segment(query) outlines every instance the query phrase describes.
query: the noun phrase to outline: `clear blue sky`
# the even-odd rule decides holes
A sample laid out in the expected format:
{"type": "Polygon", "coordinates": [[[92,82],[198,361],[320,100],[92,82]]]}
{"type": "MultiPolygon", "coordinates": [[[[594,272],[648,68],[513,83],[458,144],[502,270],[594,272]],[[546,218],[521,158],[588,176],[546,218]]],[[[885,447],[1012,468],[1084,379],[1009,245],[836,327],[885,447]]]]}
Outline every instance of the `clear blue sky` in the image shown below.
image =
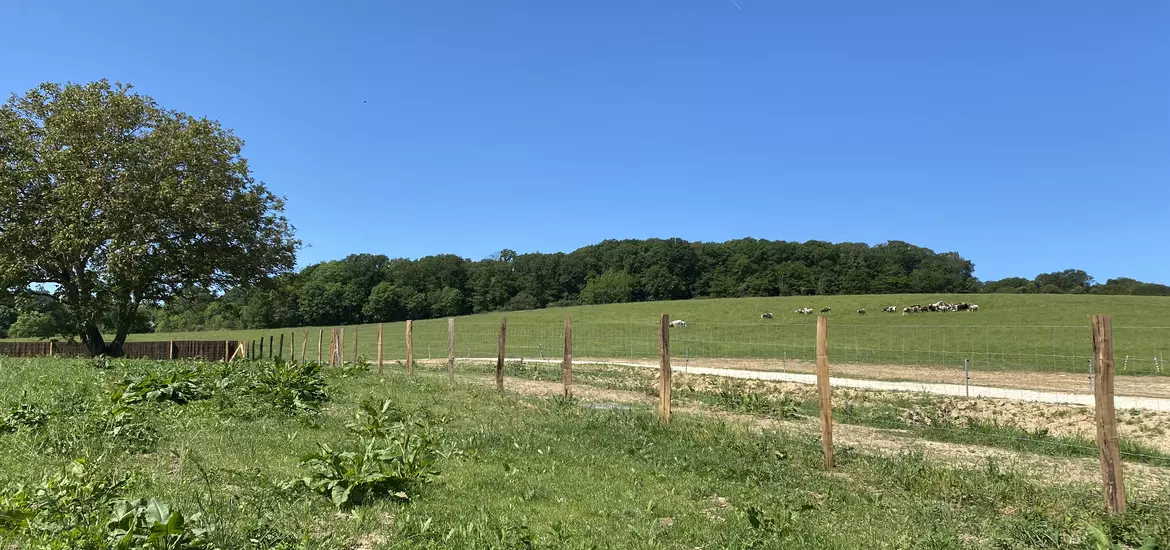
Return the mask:
{"type": "Polygon", "coordinates": [[[607,238],[678,237],[709,242],[737,238],[879,242],[897,239],[968,257],[983,280],[1077,267],[1101,280],[1122,275],[1170,284],[1170,3],[1160,0],[1126,2],[1005,0],[986,1],[576,0],[425,0],[370,2],[65,2],[6,2],[0,39],[0,93],[22,92],[43,81],[124,80],[170,107],[219,120],[244,138],[255,175],[288,200],[288,214],[308,247],[299,255],[302,265],[362,251],[409,257],[448,252],[479,259],[499,250],[566,251],[607,238]]]}

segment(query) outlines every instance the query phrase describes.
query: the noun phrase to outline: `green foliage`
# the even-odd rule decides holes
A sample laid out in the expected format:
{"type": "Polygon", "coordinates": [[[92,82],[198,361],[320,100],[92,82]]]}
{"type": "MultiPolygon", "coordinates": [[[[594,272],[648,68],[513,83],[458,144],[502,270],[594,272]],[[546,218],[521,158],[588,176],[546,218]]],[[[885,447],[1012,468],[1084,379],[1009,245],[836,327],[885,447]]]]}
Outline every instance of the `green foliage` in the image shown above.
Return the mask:
{"type": "Polygon", "coordinates": [[[322,366],[312,362],[305,364],[288,363],[277,359],[257,362],[248,387],[252,394],[264,397],[265,401],[271,403],[279,409],[289,412],[316,412],[320,405],[329,400],[327,385],[322,373],[322,366]]]}
{"type": "Polygon", "coordinates": [[[623,303],[633,301],[636,281],[632,275],[622,271],[608,271],[596,277],[590,279],[581,292],[580,301],[586,304],[602,304],[623,303]]]}
{"type": "Polygon", "coordinates": [[[408,424],[398,423],[397,429],[382,437],[362,440],[358,451],[339,452],[324,444],[319,444],[319,451],[304,458],[301,463],[309,472],[308,476],[294,482],[326,496],[339,508],[355,506],[373,498],[385,497],[393,500],[408,501],[411,497],[409,492],[419,484],[432,481],[439,474],[434,465],[439,455],[439,443],[423,424],[408,424]]]}
{"type": "Polygon", "coordinates": [[[36,429],[45,425],[49,419],[49,413],[36,404],[24,403],[15,406],[6,414],[0,417],[0,433],[16,431],[20,429],[36,429]]]}
{"type": "Polygon", "coordinates": [[[129,376],[116,387],[114,399],[127,404],[132,404],[148,401],[167,401],[179,404],[185,404],[191,401],[205,399],[210,396],[210,392],[204,388],[200,372],[194,367],[187,364],[167,370],[149,370],[141,374],[129,376]]]}
{"type": "Polygon", "coordinates": [[[259,281],[294,267],[297,242],[283,212],[283,201],[254,180],[241,151],[243,141],[214,121],[159,107],[152,98],[131,92],[131,86],[100,81],[86,84],[43,84],[22,95],[15,95],[0,108],[0,205],[0,281],[19,290],[42,284],[55,286],[54,298],[71,314],[70,326],[93,354],[120,354],[122,343],[136,321],[141,305],[167,300],[190,286],[212,289],[259,281]],[[102,328],[113,328],[114,339],[107,345],[102,328]]]}
{"type": "Polygon", "coordinates": [[[84,461],[74,461],[60,471],[44,477],[38,484],[9,486],[0,496],[0,533],[18,534],[46,548],[103,548],[122,550],[170,549],[175,550],[203,548],[202,529],[190,525],[179,511],[172,511],[166,504],[156,500],[124,500],[123,494],[127,480],[126,476],[111,478],[94,476],[87,471],[84,461]]]}
{"type": "Polygon", "coordinates": [[[44,340],[57,336],[59,332],[59,326],[49,314],[33,310],[21,312],[15,321],[8,329],[9,336],[15,338],[34,338],[44,340]]]}
{"type": "Polygon", "coordinates": [[[352,432],[361,436],[374,438],[388,436],[398,429],[398,425],[404,420],[405,416],[402,411],[395,406],[390,399],[384,399],[379,402],[368,398],[360,403],[358,412],[354,414],[354,419],[346,423],[346,428],[352,432]]]}

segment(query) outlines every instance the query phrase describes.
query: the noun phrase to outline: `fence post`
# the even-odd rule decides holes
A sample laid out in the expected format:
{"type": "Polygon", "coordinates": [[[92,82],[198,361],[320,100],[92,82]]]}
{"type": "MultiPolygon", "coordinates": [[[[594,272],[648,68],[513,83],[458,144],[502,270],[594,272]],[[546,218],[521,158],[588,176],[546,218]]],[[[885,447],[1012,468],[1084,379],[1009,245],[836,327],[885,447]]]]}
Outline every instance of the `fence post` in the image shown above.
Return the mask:
{"type": "Polygon", "coordinates": [[[296,363],[295,333],[296,332],[290,332],[290,354],[289,363],[296,363]]]}
{"type": "Polygon", "coordinates": [[[230,361],[230,341],[226,340],[225,339],[224,360],[226,362],[230,361]]]}
{"type": "Polygon", "coordinates": [[[413,361],[414,357],[413,346],[413,337],[412,332],[413,324],[413,320],[407,320],[406,323],[405,333],[406,345],[406,367],[408,376],[413,374],[413,361]]]}
{"type": "Polygon", "coordinates": [[[323,364],[323,357],[322,353],[323,349],[323,328],[319,330],[318,349],[317,362],[318,366],[323,364]]]}
{"type": "Polygon", "coordinates": [[[258,350],[259,355],[258,359],[264,359],[264,338],[262,335],[259,339],[259,352],[258,350]]]}
{"type": "Polygon", "coordinates": [[[305,363],[306,357],[308,337],[308,333],[307,329],[303,331],[302,346],[300,358],[301,365],[305,363]]]}
{"type": "Polygon", "coordinates": [[[448,319],[448,358],[447,363],[449,375],[449,379],[453,382],[455,373],[455,320],[453,317],[448,319]]]}
{"type": "Polygon", "coordinates": [[[564,396],[568,398],[572,398],[572,326],[571,317],[566,317],[564,325],[564,343],[562,369],[564,396]]]}
{"type": "Polygon", "coordinates": [[[1124,481],[1117,434],[1114,400],[1114,373],[1111,317],[1107,315],[1093,315],[1091,320],[1096,372],[1095,377],[1096,382],[1095,403],[1097,435],[1106,509],[1110,514],[1123,514],[1126,507],[1124,481]]]}
{"type": "Polygon", "coordinates": [[[274,340],[274,336],[269,335],[269,344],[268,348],[269,358],[272,358],[274,350],[274,345],[273,347],[274,340]]]}
{"type": "Polygon", "coordinates": [[[668,314],[663,313],[660,318],[659,336],[660,352],[660,359],[659,418],[661,424],[668,424],[670,420],[671,408],[671,373],[669,343],[670,320],[668,314]]]}
{"type": "Polygon", "coordinates": [[[379,375],[383,373],[383,324],[379,323],[378,327],[377,346],[377,362],[379,375]]]}
{"type": "Polygon", "coordinates": [[[816,364],[817,381],[820,400],[820,412],[822,439],[824,454],[824,467],[828,469],[834,467],[834,448],[832,438],[832,416],[830,379],[828,357],[828,317],[821,315],[817,319],[816,364]]]}
{"type": "Polygon", "coordinates": [[[283,331],[279,337],[279,349],[276,353],[276,357],[283,360],[283,354],[284,336],[283,331]]]}
{"type": "Polygon", "coordinates": [[[52,357],[54,353],[54,342],[50,340],[49,342],[48,353],[48,357],[52,357]]]}
{"type": "Polygon", "coordinates": [[[969,359],[964,359],[964,377],[965,381],[966,397],[970,397],[969,386],[969,359]]]}
{"type": "Polygon", "coordinates": [[[331,335],[328,366],[334,366],[334,361],[336,356],[335,351],[336,340],[337,332],[337,328],[331,328],[331,335]]]}
{"type": "Polygon", "coordinates": [[[343,347],[344,349],[344,334],[345,328],[343,325],[339,330],[335,351],[338,356],[337,362],[338,366],[343,366],[345,361],[344,358],[343,347]]]}
{"type": "Polygon", "coordinates": [[[358,347],[358,339],[359,327],[355,325],[353,329],[354,334],[353,343],[353,349],[352,360],[357,364],[359,356],[358,347]]]}
{"type": "MultiPolygon", "coordinates": [[[[249,359],[252,360],[256,359],[256,341],[254,338],[251,342],[251,344],[246,351],[249,353],[249,359]]],[[[260,341],[262,342],[262,338],[260,341]]]]}
{"type": "Polygon", "coordinates": [[[504,367],[505,361],[506,329],[506,316],[501,319],[498,340],[498,354],[495,373],[497,390],[502,393],[504,390],[504,367]]]}

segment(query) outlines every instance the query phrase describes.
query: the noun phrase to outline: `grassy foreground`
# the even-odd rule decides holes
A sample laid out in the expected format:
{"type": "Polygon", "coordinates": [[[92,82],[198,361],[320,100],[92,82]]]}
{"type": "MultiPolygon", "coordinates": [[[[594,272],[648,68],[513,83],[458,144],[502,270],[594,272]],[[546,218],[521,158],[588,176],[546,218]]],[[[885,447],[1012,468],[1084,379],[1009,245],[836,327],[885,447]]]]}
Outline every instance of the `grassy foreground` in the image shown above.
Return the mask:
{"type": "Polygon", "coordinates": [[[224,365],[64,360],[3,360],[0,364],[0,476],[9,487],[0,494],[0,547],[113,548],[113,543],[80,544],[69,536],[78,531],[99,540],[129,536],[134,548],[1102,548],[1090,534],[1097,528],[1117,544],[1170,543],[1170,496],[1132,499],[1127,516],[1103,518],[1095,487],[1044,483],[990,463],[965,470],[946,467],[912,453],[882,458],[839,448],[837,469],[822,469],[819,442],[793,433],[755,431],[706,416],[677,414],[671,426],[660,426],[652,410],[592,409],[574,401],[497,394],[478,377],[449,382],[444,375],[421,371],[411,378],[392,368],[380,376],[360,368],[319,371],[261,363],[224,365]],[[68,511],[47,524],[20,515],[30,509],[68,511]],[[355,483],[338,508],[338,494],[315,482],[355,483]],[[337,452],[323,460],[302,465],[301,457],[322,451],[322,444],[337,452]],[[85,470],[41,480],[83,458],[85,470]],[[129,520],[110,523],[110,515],[136,518],[156,530],[138,528],[129,520]],[[99,480],[129,476],[123,487],[110,489],[99,480]],[[125,512],[139,498],[157,501],[125,512]],[[117,493],[118,505],[93,494],[117,493]],[[167,522],[179,510],[186,522],[167,522]],[[289,483],[309,476],[314,484],[289,483]]]}
{"type": "MultiPolygon", "coordinates": [[[[657,321],[662,313],[688,321],[688,327],[672,331],[672,352],[680,358],[744,358],[780,361],[785,359],[812,360],[815,350],[815,317],[793,314],[797,307],[830,307],[830,349],[833,362],[870,364],[960,366],[966,358],[974,369],[1086,372],[1091,351],[1088,317],[1094,313],[1112,314],[1119,374],[1170,374],[1170,369],[1156,366],[1154,358],[1170,357],[1170,297],[981,294],[977,295],[891,295],[709,299],[588,306],[466,316],[456,319],[456,352],[459,357],[494,357],[499,319],[506,315],[510,328],[508,349],[510,357],[560,357],[564,317],[572,317],[574,325],[574,354],[579,357],[643,359],[658,356],[657,321]],[[924,313],[906,316],[880,312],[884,306],[928,303],[939,300],[979,303],[980,312],[924,313]],[[776,314],[772,321],[759,318],[764,311],[776,314]],[[864,307],[866,316],[855,313],[864,307]]],[[[235,339],[246,341],[285,333],[285,355],[295,334],[298,351],[307,332],[309,336],[308,357],[315,357],[321,326],[286,329],[131,335],[134,340],[235,339]]],[[[447,356],[446,319],[415,322],[415,352],[419,358],[447,356]]],[[[358,354],[370,358],[376,357],[376,325],[363,325],[347,328],[345,354],[351,355],[354,330],[359,333],[358,354]]],[[[387,358],[405,357],[404,323],[386,323],[383,353],[387,358]]],[[[329,332],[325,329],[323,347],[329,348],[329,332]]]]}

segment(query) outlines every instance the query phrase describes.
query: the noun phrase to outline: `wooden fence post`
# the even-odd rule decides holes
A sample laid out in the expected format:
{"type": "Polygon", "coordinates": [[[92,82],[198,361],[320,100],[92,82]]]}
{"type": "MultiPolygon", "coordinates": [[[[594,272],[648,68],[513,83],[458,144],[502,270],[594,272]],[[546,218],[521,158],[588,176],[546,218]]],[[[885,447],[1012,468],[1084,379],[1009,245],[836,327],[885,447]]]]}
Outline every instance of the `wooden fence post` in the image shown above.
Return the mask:
{"type": "Polygon", "coordinates": [[[379,374],[383,374],[383,324],[379,323],[378,327],[377,344],[377,365],[379,374]]]}
{"type": "Polygon", "coordinates": [[[832,414],[830,377],[828,359],[828,342],[827,338],[828,326],[828,318],[822,315],[817,318],[816,347],[816,367],[817,383],[820,400],[820,416],[825,469],[834,467],[834,448],[832,438],[832,414]]]}
{"type": "Polygon", "coordinates": [[[264,359],[264,338],[262,335],[259,339],[259,359],[264,359]]]}
{"type": "MultiPolygon", "coordinates": [[[[251,344],[246,351],[249,353],[248,359],[253,360],[257,357],[255,356],[256,352],[256,341],[254,338],[251,342],[251,344]]],[[[261,341],[262,343],[262,338],[261,341]]]]}
{"type": "Polygon", "coordinates": [[[323,365],[323,358],[322,354],[323,348],[323,329],[319,329],[318,350],[317,361],[318,365],[323,365]]]}
{"type": "Polygon", "coordinates": [[[291,364],[296,362],[295,333],[296,332],[290,332],[290,356],[289,360],[291,364]]]}
{"type": "Polygon", "coordinates": [[[353,349],[352,360],[357,364],[359,356],[358,349],[358,339],[359,327],[355,325],[353,329],[354,334],[353,343],[353,349]]]}
{"type": "Polygon", "coordinates": [[[274,349],[274,345],[273,347],[275,337],[270,335],[268,344],[269,344],[268,348],[269,358],[273,358],[274,349]]]}
{"type": "Polygon", "coordinates": [[[448,318],[448,365],[449,377],[453,382],[455,371],[455,318],[448,318]]]}
{"type": "Polygon", "coordinates": [[[1125,487],[1119,448],[1114,405],[1114,364],[1111,319],[1110,315],[1093,315],[1091,319],[1093,348],[1095,357],[1095,405],[1097,432],[1097,439],[1103,482],[1103,489],[1107,512],[1111,514],[1123,514],[1126,508],[1125,487]]]}
{"type": "Polygon", "coordinates": [[[225,339],[224,357],[224,361],[226,362],[230,361],[231,354],[230,347],[230,341],[226,340],[225,339]]]}
{"type": "Polygon", "coordinates": [[[495,374],[497,390],[502,393],[504,390],[504,367],[505,361],[506,329],[506,317],[501,318],[498,340],[498,354],[495,374]]]}
{"type": "Polygon", "coordinates": [[[302,343],[302,347],[300,359],[301,364],[305,364],[306,357],[308,337],[308,331],[304,329],[303,334],[302,343]]]}
{"type": "Polygon", "coordinates": [[[660,399],[659,414],[661,424],[668,424],[671,416],[671,406],[672,372],[670,362],[670,348],[669,339],[670,323],[669,316],[664,313],[660,319],[659,335],[660,351],[660,384],[659,395],[660,399]]]}
{"type": "Polygon", "coordinates": [[[564,327],[564,349],[562,367],[562,373],[564,392],[565,398],[571,398],[573,395],[572,388],[573,384],[572,377],[572,342],[573,342],[571,317],[566,317],[564,327]]]}
{"type": "Polygon", "coordinates": [[[337,363],[338,366],[343,366],[345,361],[343,351],[345,338],[344,337],[345,328],[343,325],[339,330],[337,341],[336,352],[338,356],[337,363]]]}
{"type": "Polygon", "coordinates": [[[283,335],[283,331],[279,336],[279,349],[276,353],[276,358],[283,359],[284,333],[283,335]]]}
{"type": "Polygon", "coordinates": [[[49,341],[48,354],[49,357],[52,357],[54,353],[54,343],[53,341],[49,341]]]}
{"type": "Polygon", "coordinates": [[[414,368],[413,335],[413,320],[407,320],[406,323],[405,335],[406,341],[406,367],[408,375],[413,375],[414,368]]]}
{"type": "Polygon", "coordinates": [[[335,350],[336,342],[337,330],[335,327],[331,329],[331,336],[329,354],[329,359],[328,366],[334,366],[334,362],[336,355],[335,350]]]}

